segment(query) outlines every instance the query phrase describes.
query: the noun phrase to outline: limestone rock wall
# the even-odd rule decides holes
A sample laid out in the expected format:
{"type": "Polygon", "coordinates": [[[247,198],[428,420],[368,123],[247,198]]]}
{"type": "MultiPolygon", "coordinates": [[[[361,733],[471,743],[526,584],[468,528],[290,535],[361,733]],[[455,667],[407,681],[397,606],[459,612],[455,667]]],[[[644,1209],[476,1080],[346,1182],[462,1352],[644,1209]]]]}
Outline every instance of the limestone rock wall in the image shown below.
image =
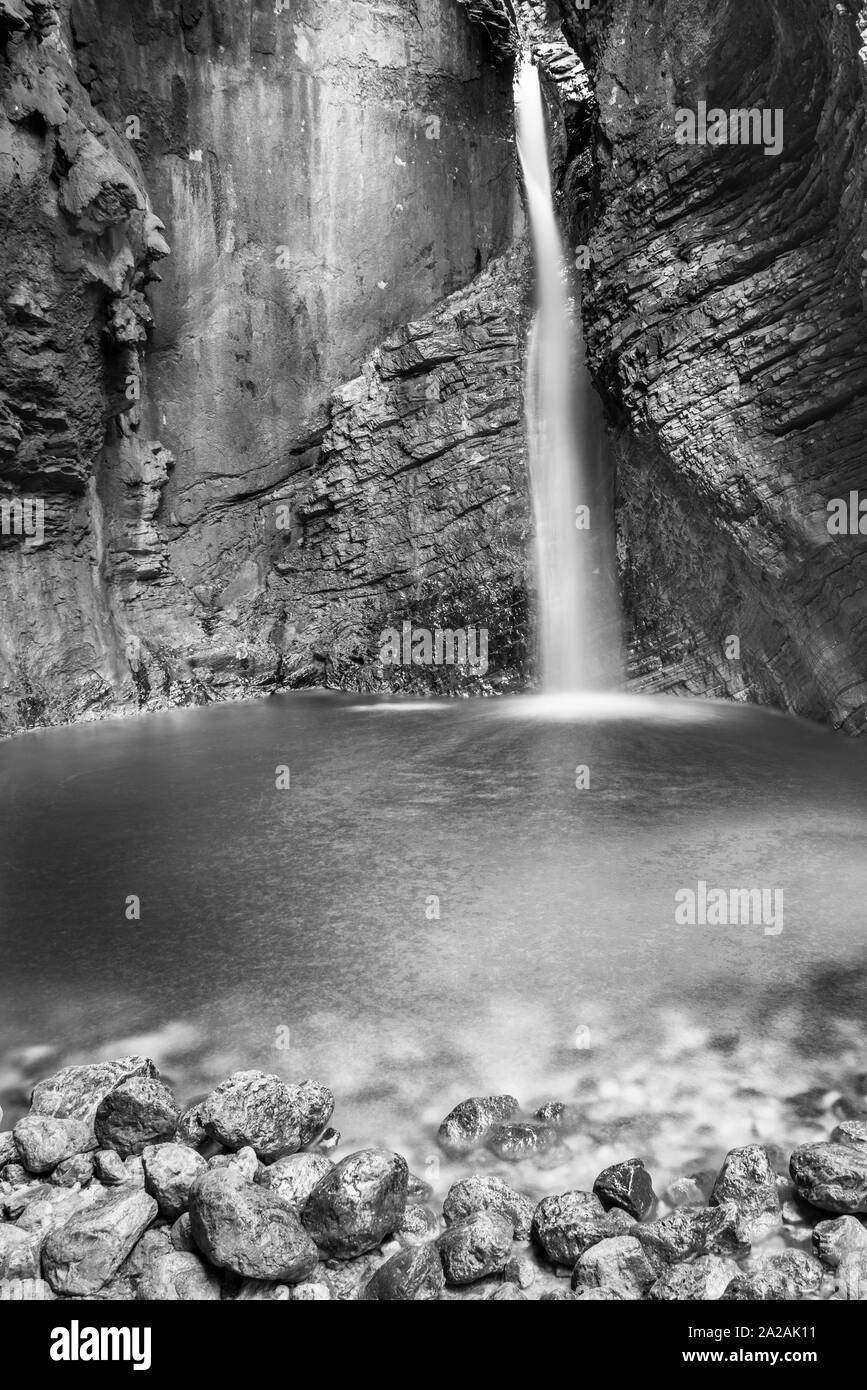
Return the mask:
{"type": "Polygon", "coordinates": [[[592,369],[617,434],[619,543],[625,602],[633,636],[633,675],[641,685],[762,700],[860,732],[867,712],[867,543],[862,535],[829,535],[827,501],[867,487],[864,447],[867,419],[867,94],[861,0],[775,0],[747,7],[737,0],[594,0],[588,12],[558,0],[565,35],[584,61],[592,84],[595,123],[592,168],[578,149],[568,157],[562,185],[575,240],[589,241],[593,261],[585,279],[584,314],[592,369]],[[677,146],[674,112],[702,101],[724,109],[764,106],[784,111],[784,150],[778,159],[753,146],[677,146]],[[726,657],[726,638],[740,641],[740,658],[726,657]]]}
{"type": "MultiPolygon", "coordinates": [[[[428,603],[427,581],[415,594],[411,583],[432,568],[427,526],[367,500],[363,528],[347,498],[335,501],[317,546],[297,543],[314,523],[306,511],[294,513],[292,565],[274,543],[276,499],[331,490],[332,413],[331,394],[361,371],[380,342],[479,279],[484,309],[473,291],[465,309],[502,358],[498,381],[485,380],[485,350],[475,338],[450,342],[450,357],[407,370],[407,381],[454,364],[440,396],[415,402],[417,435],[439,431],[444,445],[408,468],[405,482],[381,487],[383,499],[429,486],[439,521],[461,516],[462,543],[483,570],[500,526],[503,479],[523,493],[518,333],[510,284],[496,312],[483,275],[522,232],[515,187],[510,46],[458,0],[370,0],[344,7],[329,0],[140,0],[2,0],[0,175],[5,181],[0,299],[7,322],[0,401],[0,499],[27,493],[46,501],[42,541],[5,534],[0,559],[0,729],[85,717],[128,705],[180,703],[339,675],[344,652],[374,628],[388,602],[428,603]],[[474,464],[449,495],[447,456],[475,440],[474,464]],[[340,609],[331,613],[323,574],[337,568],[340,609]],[[503,421],[503,437],[473,422],[486,410],[503,421]],[[345,553],[366,583],[343,585],[345,553]]],[[[488,578],[499,602],[524,562],[517,551],[488,578]]],[[[448,607],[463,584],[440,557],[438,593],[448,607]]],[[[391,462],[369,417],[368,472],[391,462]]],[[[395,369],[381,403],[392,410],[401,373],[395,369]]],[[[409,384],[397,410],[411,414],[409,384]]]]}
{"type": "Polygon", "coordinates": [[[381,632],[394,622],[410,621],[424,628],[482,627],[488,632],[490,684],[503,688],[525,672],[531,513],[525,473],[522,395],[523,354],[531,271],[525,250],[519,249],[496,261],[466,289],[389,337],[365,364],[361,375],[334,393],[324,440],[286,487],[261,501],[261,525],[270,537],[273,567],[285,582],[286,613],[307,613],[308,632],[299,633],[295,659],[285,623],[271,639],[286,650],[284,681],[292,684],[323,677],[366,689],[461,686],[460,672],[417,669],[384,671],[379,656],[381,632]],[[288,510],[289,526],[279,526],[281,502],[288,510]]]}
{"type": "Polygon", "coordinates": [[[146,516],[173,460],[161,450],[159,467],[148,466],[150,502],[145,501],[133,458],[151,458],[158,447],[146,441],[134,395],[140,394],[142,351],[151,317],[144,293],[155,263],[169,252],[134,150],[93,107],[76,74],[66,11],[42,0],[4,0],[0,7],[0,41],[6,53],[0,71],[0,505],[4,508],[0,552],[0,729],[49,720],[53,709],[73,718],[124,678],[117,628],[107,587],[97,478],[107,424],[113,413],[128,407],[118,451],[130,476],[118,482],[124,516],[132,529],[143,527],[141,544],[159,555],[159,539],[147,530],[146,516]]]}

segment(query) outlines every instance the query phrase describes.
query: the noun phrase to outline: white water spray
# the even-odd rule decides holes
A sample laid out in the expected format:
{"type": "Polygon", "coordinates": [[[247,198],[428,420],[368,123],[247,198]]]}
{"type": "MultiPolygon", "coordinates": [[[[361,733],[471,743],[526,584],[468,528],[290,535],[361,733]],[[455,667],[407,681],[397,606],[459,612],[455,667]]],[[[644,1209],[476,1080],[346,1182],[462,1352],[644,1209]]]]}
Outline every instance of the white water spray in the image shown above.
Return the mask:
{"type": "Polygon", "coordinates": [[[563,249],[554,209],[544,114],[537,69],[527,61],[521,67],[517,85],[518,149],[525,184],[537,268],[538,308],[532,328],[527,361],[525,400],[530,477],[534,508],[540,666],[545,689],[556,693],[600,689],[615,683],[619,656],[619,636],[608,554],[610,527],[599,489],[599,409],[584,360],[580,313],[572,310],[563,260],[563,249]],[[578,507],[589,508],[589,530],[576,527],[578,507]]]}

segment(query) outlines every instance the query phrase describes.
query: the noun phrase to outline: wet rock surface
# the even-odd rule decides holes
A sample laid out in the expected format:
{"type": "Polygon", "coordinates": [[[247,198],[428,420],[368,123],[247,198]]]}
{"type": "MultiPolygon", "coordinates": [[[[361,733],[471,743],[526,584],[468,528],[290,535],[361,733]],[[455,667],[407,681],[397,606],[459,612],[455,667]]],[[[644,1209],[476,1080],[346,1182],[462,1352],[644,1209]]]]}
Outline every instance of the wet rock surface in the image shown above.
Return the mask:
{"type": "Polygon", "coordinates": [[[718,1206],[731,1202],[750,1223],[763,1222],[772,1226],[778,1223],[781,1211],[776,1174],[766,1149],[759,1145],[752,1145],[730,1151],[716,1180],[710,1198],[710,1204],[718,1206]]]}
{"type": "Polygon", "coordinates": [[[511,1221],[495,1212],[484,1211],[453,1222],[436,1241],[446,1282],[457,1285],[470,1284],[489,1275],[503,1272],[512,1252],[513,1226],[511,1221]]]}
{"type": "Polygon", "coordinates": [[[631,1159],[626,1162],[615,1165],[603,1171],[597,1178],[593,1186],[593,1191],[599,1198],[606,1210],[619,1207],[636,1220],[646,1217],[655,1205],[656,1197],[650,1175],[640,1159],[631,1159]]]}
{"type": "Polygon", "coordinates": [[[39,1278],[41,1269],[40,1258],[42,1239],[41,1233],[27,1230],[4,1224],[0,1228],[0,1280],[39,1278]]]}
{"type": "Polygon", "coordinates": [[[802,1252],[791,1251],[759,1260],[751,1270],[735,1275],[722,1297],[728,1301],[767,1301],[796,1300],[807,1294],[816,1293],[822,1281],[824,1271],[818,1260],[802,1252]]]}
{"type": "Polygon", "coordinates": [[[151,1060],[143,1057],[131,1056],[108,1062],[70,1066],[38,1083],[31,1093],[31,1113],[62,1118],[80,1119],[93,1124],[99,1107],[108,1094],[123,1082],[139,1076],[153,1078],[158,1077],[157,1068],[151,1060]]]}
{"type": "Polygon", "coordinates": [[[290,1207],[274,1193],[247,1180],[243,1174],[227,1169],[209,1170],[196,1179],[190,1192],[190,1230],[199,1250],[212,1264],[249,1278],[295,1283],[307,1278],[319,1262],[316,1247],[290,1207]]]}
{"type": "Polygon", "coordinates": [[[254,1071],[243,1071],[234,1074],[211,1093],[199,1108],[202,1124],[207,1134],[226,1148],[236,1151],[250,1146],[264,1162],[270,1162],[300,1149],[303,1119],[296,1090],[277,1077],[254,1071]]]}
{"type": "Polygon", "coordinates": [[[636,1226],[635,1237],[665,1261],[675,1262],[697,1255],[717,1254],[738,1257],[749,1253],[752,1244],[745,1233],[743,1219],[737,1208],[730,1203],[712,1208],[684,1207],[649,1223],[636,1226]]]}
{"type": "Polygon", "coordinates": [[[516,1163],[526,1158],[545,1151],[550,1148],[556,1139],[555,1127],[528,1123],[510,1124],[495,1124],[486,1136],[486,1146],[502,1161],[516,1163]]]}
{"type": "Polygon", "coordinates": [[[867,1154],[856,1146],[830,1143],[817,1143],[802,1146],[795,1150],[790,1161],[791,1176],[800,1196],[814,1206],[826,1211],[845,1213],[867,1213],[867,1154]]]}
{"type": "Polygon", "coordinates": [[[219,1301],[221,1297],[221,1284],[218,1272],[209,1266],[195,1253],[173,1251],[155,1256],[148,1264],[139,1278],[137,1296],[142,1301],[219,1301]]]}
{"type": "Polygon", "coordinates": [[[144,1192],[136,1190],[126,1194],[111,1195],[91,1204],[49,1234],[43,1247],[42,1264],[44,1275],[54,1292],[59,1294],[84,1296],[96,1294],[115,1273],[156,1216],[157,1203],[144,1192]]]}
{"type": "MultiPolygon", "coordinates": [[[[0,364],[0,479],[10,491],[48,499],[45,540],[1,574],[9,647],[0,657],[0,731],[323,683],[368,689],[451,688],[441,671],[404,672],[380,660],[378,635],[403,609],[410,575],[420,616],[443,600],[467,621],[483,596],[505,637],[495,657],[498,681],[526,681],[527,524],[521,365],[527,311],[514,180],[512,74],[517,16],[541,7],[501,0],[426,0],[425,20],[397,5],[384,32],[380,13],[317,6],[304,20],[263,4],[243,15],[225,0],[173,6],[146,23],[122,0],[31,5],[5,0],[9,98],[2,106],[5,345],[0,364]],[[330,262],[322,271],[319,220],[283,203],[281,191],[304,168],[311,208],[329,207],[330,262]],[[266,104],[286,139],[265,150],[256,139],[266,104]],[[31,621],[49,585],[64,617],[31,621]],[[338,178],[314,156],[325,144],[334,151],[338,178]],[[309,92],[308,120],[294,120],[299,88],[309,92]],[[207,292],[201,284],[200,248],[210,257],[207,292]],[[96,590],[89,557],[104,549],[96,590]],[[358,208],[355,173],[369,192],[358,208]],[[346,62],[354,43],[366,62],[346,62]]],[[[656,25],[648,3],[550,1],[544,19],[556,42],[533,43],[552,103],[556,191],[567,240],[589,248],[582,294],[589,363],[613,429],[620,555],[635,684],[780,704],[857,731],[864,725],[861,600],[866,562],[858,547],[830,543],[821,508],[851,480],[850,440],[864,437],[864,96],[862,38],[849,5],[742,16],[739,0],[679,0],[656,25]],[[771,106],[788,111],[785,158],[767,159],[762,150],[678,146],[673,92],[697,85],[749,107],[758,82],[771,106]],[[730,662],[722,645],[730,629],[742,632],[744,656],[730,662]]]]}
{"type": "Polygon", "coordinates": [[[30,1173],[39,1174],[50,1172],[62,1162],[87,1150],[93,1144],[93,1130],[86,1121],[70,1118],[60,1118],[32,1114],[19,1121],[14,1130],[14,1139],[21,1165],[30,1173]]]}
{"type": "Polygon", "coordinates": [[[440,1219],[432,1208],[409,1203],[406,1208],[400,1225],[394,1232],[395,1239],[403,1246],[410,1247],[424,1244],[436,1237],[440,1229],[440,1219]]]}
{"type": "Polygon", "coordinates": [[[713,1301],[721,1299],[732,1282],[739,1274],[739,1268],[735,1261],[715,1256],[700,1256],[685,1263],[668,1266],[650,1288],[648,1295],[652,1301],[713,1301]]]}
{"type": "Polygon", "coordinates": [[[450,1188],[443,1204],[443,1216],[448,1224],[483,1211],[492,1211],[510,1221],[512,1225],[514,1238],[521,1240],[529,1240],[534,1212],[533,1204],[530,1199],[511,1188],[501,1178],[475,1174],[456,1183],[450,1188]]]}
{"type": "Polygon", "coordinates": [[[481,1145],[502,1122],[509,1119],[518,1108],[518,1101],[511,1096],[472,1097],[460,1103],[443,1119],[437,1134],[438,1141],[446,1153],[453,1157],[461,1157],[471,1153],[481,1145]]]}
{"type": "MultiPolygon", "coordinates": [[[[571,1233],[575,1230],[600,1221],[606,1213],[599,1199],[594,1193],[577,1190],[543,1199],[534,1210],[532,1225],[533,1238],[548,1252],[554,1252],[550,1257],[559,1263],[557,1251],[571,1251],[575,1238],[571,1233]]],[[[569,1257],[561,1263],[572,1263],[569,1257]]]]}
{"type": "Polygon", "coordinates": [[[852,1216],[847,1215],[831,1220],[820,1221],[813,1229],[812,1236],[813,1251],[823,1264],[830,1268],[836,1268],[848,1255],[857,1255],[867,1250],[867,1230],[862,1223],[852,1216]]]}
{"type": "Polygon", "coordinates": [[[427,1244],[416,1248],[403,1250],[393,1256],[375,1273],[365,1289],[364,1298],[370,1301],[425,1301],[437,1299],[444,1287],[445,1279],[440,1254],[433,1245],[427,1244]]]}
{"type": "Polygon", "coordinates": [[[306,1152],[282,1157],[258,1172],[254,1179],[278,1194],[290,1207],[300,1212],[314,1188],[331,1170],[333,1163],[326,1155],[306,1152]]]}
{"type": "Polygon", "coordinates": [[[579,1289],[583,1287],[608,1289],[627,1299],[641,1299],[656,1281],[663,1262],[650,1248],[644,1246],[632,1236],[625,1235],[607,1238],[593,1245],[578,1259],[572,1278],[573,1289],[579,1289]]]}
{"type": "Polygon", "coordinates": [[[830,1137],[830,1142],[845,1145],[850,1145],[867,1150],[867,1119],[845,1121],[834,1129],[830,1137]]]}
{"type": "Polygon", "coordinates": [[[188,1208],[190,1190],[195,1180],[205,1168],[205,1160],[187,1146],[168,1142],[160,1145],[148,1146],[142,1152],[145,1188],[157,1201],[160,1215],[169,1220],[177,1220],[188,1208]]]}
{"type": "Polygon", "coordinates": [[[172,1138],[179,1118],[172,1091],[155,1077],[136,1076],[121,1082],[104,1097],[97,1108],[94,1125],[98,1146],[114,1150],[124,1159],[140,1156],[145,1147],[172,1138]]]}
{"type": "Polygon", "coordinates": [[[631,1234],[636,1219],[620,1208],[613,1208],[602,1215],[593,1216],[583,1219],[579,1217],[561,1222],[545,1222],[543,1239],[540,1234],[540,1240],[549,1258],[556,1263],[564,1265],[573,1265],[594,1245],[605,1239],[631,1234]]]}
{"type": "Polygon", "coordinates": [[[363,1150],[340,1161],[316,1185],[305,1203],[302,1218],[305,1227],[320,1248],[333,1257],[348,1260],[380,1245],[383,1239],[400,1226],[406,1206],[408,1170],[405,1160],[399,1155],[383,1150],[363,1150]]]}

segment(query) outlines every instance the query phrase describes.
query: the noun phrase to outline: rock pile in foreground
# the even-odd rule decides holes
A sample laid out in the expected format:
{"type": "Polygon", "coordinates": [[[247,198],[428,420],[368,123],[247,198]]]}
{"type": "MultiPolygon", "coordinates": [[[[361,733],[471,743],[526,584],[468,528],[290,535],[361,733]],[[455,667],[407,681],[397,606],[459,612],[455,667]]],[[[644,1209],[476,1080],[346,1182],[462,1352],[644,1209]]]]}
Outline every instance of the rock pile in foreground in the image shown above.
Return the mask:
{"type": "MultiPolygon", "coordinates": [[[[150,1059],[127,1057],[108,1062],[66,1068],[34,1087],[30,1112],[0,1139],[0,1299],[403,1301],[461,1298],[511,1300],[733,1300],[867,1298],[867,1121],[847,1120],[825,1141],[800,1146],[786,1163],[777,1149],[752,1143],[730,1151],[718,1173],[683,1174],[660,1199],[642,1159],[628,1158],[600,1172],[590,1191],[574,1190],[536,1200],[491,1172],[471,1172],[452,1184],[438,1213],[429,1186],[411,1173],[401,1154],[368,1148],[334,1161],[339,1135],[328,1127],[335,1102],[329,1088],[310,1080],[295,1084],[255,1071],[237,1072],[183,1112],[150,1059]],[[772,1237],[785,1248],[764,1255],[759,1248],[772,1237]]],[[[557,1146],[576,1116],[554,1102],[522,1121],[513,1096],[466,1099],[444,1119],[437,1138],[446,1155],[468,1161],[482,1147],[505,1163],[557,1146]]]]}

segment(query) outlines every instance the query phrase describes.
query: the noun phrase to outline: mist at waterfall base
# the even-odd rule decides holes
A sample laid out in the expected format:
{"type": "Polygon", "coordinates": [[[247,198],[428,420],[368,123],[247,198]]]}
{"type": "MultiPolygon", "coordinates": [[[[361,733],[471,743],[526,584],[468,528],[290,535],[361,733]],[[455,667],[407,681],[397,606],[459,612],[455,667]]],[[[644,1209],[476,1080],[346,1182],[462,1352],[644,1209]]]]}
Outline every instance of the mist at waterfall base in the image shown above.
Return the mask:
{"type": "Polygon", "coordinates": [[[525,377],[525,403],[529,473],[534,515],[538,662],[545,691],[559,694],[609,688],[620,683],[622,662],[612,547],[613,522],[604,479],[602,414],[585,364],[580,310],[572,298],[553,201],[546,128],[538,72],[530,62],[520,67],[516,88],[518,146],[535,256],[538,306],[529,336],[525,377]],[[589,529],[576,528],[577,507],[589,508],[589,529]]]}
{"type": "MultiPolygon", "coordinates": [[[[321,1079],[335,1090],[342,1153],[372,1142],[396,1148],[424,1175],[440,1118],[466,1095],[510,1092],[530,1111],[548,1100],[576,1101],[584,1118],[568,1158],[492,1166],[532,1192],[587,1187],[604,1165],[640,1152],[659,1179],[719,1161],[726,1146],[760,1140],[783,1144],[826,1135],[828,1121],[803,1118],[784,1099],[815,1086],[831,1093],[865,1064],[863,905],[866,899],[867,746],[756,708],[669,699],[601,697],[581,718],[547,718],[534,698],[417,702],[310,693],[32,733],[0,745],[2,964],[0,975],[0,1090],[7,1128],[26,1105],[27,1085],[64,1063],[138,1052],[154,1056],[184,1103],[239,1068],[321,1079]],[[723,886],[779,886],[785,890],[785,929],[778,937],[753,926],[676,926],[675,893],[701,879],[723,886]],[[590,765],[591,790],[575,789],[577,763],[590,765]],[[130,894],[141,897],[140,921],[124,916],[130,894]],[[290,789],[275,786],[278,766],[291,767],[290,789]]],[[[442,1161],[440,1188],[459,1170],[442,1161]]]]}

